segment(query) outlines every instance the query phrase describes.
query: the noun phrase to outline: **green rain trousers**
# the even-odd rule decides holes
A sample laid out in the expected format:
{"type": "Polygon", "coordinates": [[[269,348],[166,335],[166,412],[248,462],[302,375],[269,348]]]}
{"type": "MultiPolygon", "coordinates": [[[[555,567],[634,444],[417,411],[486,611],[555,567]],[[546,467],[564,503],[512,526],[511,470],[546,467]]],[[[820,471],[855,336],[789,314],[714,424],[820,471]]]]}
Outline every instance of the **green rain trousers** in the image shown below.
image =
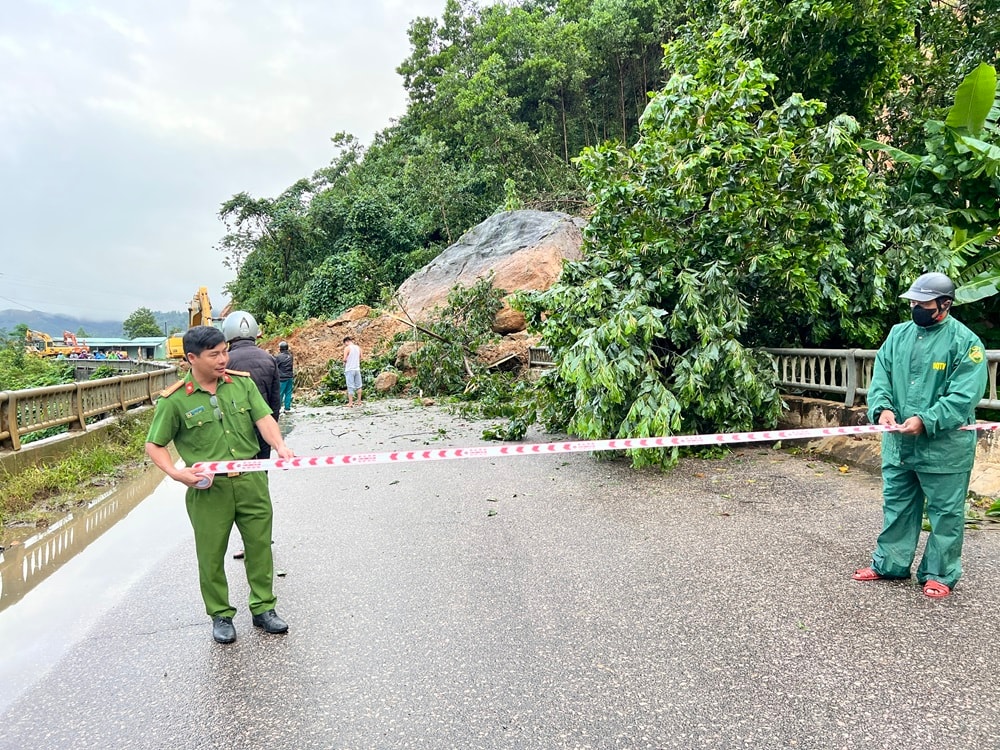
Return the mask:
{"type": "Polygon", "coordinates": [[[234,522],[240,531],[245,549],[246,574],[250,590],[249,607],[252,614],[259,614],[275,608],[276,599],[273,592],[273,563],[271,547],[273,512],[269,497],[266,472],[251,472],[235,477],[216,475],[212,487],[204,490],[188,489],[186,496],[186,507],[194,532],[201,590],[207,613],[210,617],[232,617],[237,610],[230,604],[228,585],[224,567],[229,539],[234,522]]]}
{"type": "Polygon", "coordinates": [[[953,588],[961,576],[961,557],[964,533],[964,506],[971,473],[955,474],[924,473],[898,466],[883,466],[884,492],[884,527],[877,541],[872,567],[880,575],[892,578],[909,578],[921,530],[925,496],[927,500],[927,513],[931,528],[923,556],[917,570],[917,579],[921,584],[933,579],[953,588]]]}

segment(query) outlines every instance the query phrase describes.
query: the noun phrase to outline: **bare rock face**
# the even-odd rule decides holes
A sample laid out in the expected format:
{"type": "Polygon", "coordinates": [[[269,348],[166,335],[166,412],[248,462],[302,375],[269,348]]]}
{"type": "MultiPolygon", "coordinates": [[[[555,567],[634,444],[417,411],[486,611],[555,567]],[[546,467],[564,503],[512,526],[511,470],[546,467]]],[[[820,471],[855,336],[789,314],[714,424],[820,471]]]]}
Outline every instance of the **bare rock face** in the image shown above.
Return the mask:
{"type": "Polygon", "coordinates": [[[492,270],[494,274],[494,286],[509,292],[520,290],[543,290],[549,288],[560,275],[564,259],[576,260],[581,257],[582,233],[576,219],[564,213],[520,210],[495,214],[467,232],[454,244],[404,282],[397,291],[408,314],[416,320],[429,320],[434,309],[445,305],[449,291],[457,284],[469,287],[492,270]]]}
{"type": "Polygon", "coordinates": [[[398,375],[395,373],[386,371],[381,373],[375,378],[374,385],[375,390],[380,393],[384,393],[392,390],[398,384],[398,375]]]}

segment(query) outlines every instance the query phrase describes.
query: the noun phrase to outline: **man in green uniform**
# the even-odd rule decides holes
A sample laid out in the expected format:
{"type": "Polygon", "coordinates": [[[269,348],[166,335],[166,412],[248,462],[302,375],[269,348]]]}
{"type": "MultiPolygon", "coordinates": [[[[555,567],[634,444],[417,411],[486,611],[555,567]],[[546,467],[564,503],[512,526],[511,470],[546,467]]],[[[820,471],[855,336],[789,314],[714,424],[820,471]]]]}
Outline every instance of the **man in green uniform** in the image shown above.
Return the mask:
{"type": "Polygon", "coordinates": [[[882,425],[897,426],[899,431],[883,433],[882,448],[884,523],[870,567],[855,571],[853,578],[860,581],[909,577],[921,529],[925,498],[931,531],[916,575],[925,595],[936,599],[947,596],[960,578],[964,525],[964,507],[975,454],[976,432],[957,428],[975,423],[975,407],[981,399],[988,379],[982,341],[949,314],[956,286],[942,273],[930,273],[920,276],[901,297],[910,300],[912,321],[894,326],[878,352],[868,396],[869,419],[882,425]]]}
{"type": "Polygon", "coordinates": [[[222,644],[234,641],[237,635],[232,622],[236,609],[231,605],[224,567],[225,553],[234,522],[239,529],[245,546],[246,574],[250,589],[249,602],[253,624],[269,633],[285,633],[289,627],[275,612],[276,599],[273,592],[272,509],[265,471],[223,474],[207,477],[196,473],[189,467],[196,462],[254,459],[260,450],[254,425],[282,459],[295,456],[284,442],[270,408],[248,374],[229,371],[227,346],[222,331],[206,325],[189,328],[183,338],[184,352],[192,370],[179,382],[161,393],[147,438],[146,451],[154,463],[173,479],[187,486],[186,507],[194,532],[201,590],[207,613],[213,620],[213,638],[222,644]],[[166,446],[172,441],[186,465],[177,469],[166,446]]]}

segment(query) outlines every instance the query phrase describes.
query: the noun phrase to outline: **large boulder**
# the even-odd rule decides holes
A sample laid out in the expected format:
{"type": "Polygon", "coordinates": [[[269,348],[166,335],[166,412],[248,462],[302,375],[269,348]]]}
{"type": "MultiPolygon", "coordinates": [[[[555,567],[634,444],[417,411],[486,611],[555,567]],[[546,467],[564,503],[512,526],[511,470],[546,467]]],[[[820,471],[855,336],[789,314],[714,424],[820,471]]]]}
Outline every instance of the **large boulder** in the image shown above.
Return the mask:
{"type": "Polygon", "coordinates": [[[397,374],[389,371],[382,372],[375,378],[374,385],[375,390],[380,393],[385,393],[390,391],[396,387],[399,379],[397,374]]]}
{"type": "Polygon", "coordinates": [[[520,332],[526,329],[526,316],[521,312],[512,308],[506,301],[504,305],[495,315],[492,330],[497,333],[503,335],[520,332]]]}
{"type": "Polygon", "coordinates": [[[449,291],[456,285],[470,286],[493,270],[494,286],[509,292],[521,290],[543,290],[549,288],[560,275],[564,260],[581,258],[582,234],[578,220],[564,213],[527,210],[499,212],[471,229],[428,264],[409,277],[399,288],[398,293],[407,314],[415,320],[428,320],[435,307],[445,307],[449,291]]]}
{"type": "Polygon", "coordinates": [[[424,346],[424,342],[410,341],[401,343],[397,350],[395,358],[395,366],[400,369],[406,369],[410,367],[410,358],[415,352],[420,350],[424,346]]]}

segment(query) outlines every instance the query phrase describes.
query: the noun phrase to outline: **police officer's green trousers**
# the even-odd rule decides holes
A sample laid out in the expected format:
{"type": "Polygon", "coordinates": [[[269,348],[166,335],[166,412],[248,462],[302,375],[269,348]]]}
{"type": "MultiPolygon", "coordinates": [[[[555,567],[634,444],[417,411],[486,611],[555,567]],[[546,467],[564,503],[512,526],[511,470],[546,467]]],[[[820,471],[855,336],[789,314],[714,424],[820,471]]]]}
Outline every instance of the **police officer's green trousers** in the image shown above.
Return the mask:
{"type": "Polygon", "coordinates": [[[216,474],[213,485],[206,490],[188,489],[186,496],[186,505],[194,533],[201,591],[209,617],[233,616],[237,610],[230,604],[228,586],[224,567],[229,539],[234,522],[239,530],[244,544],[246,574],[250,590],[249,609],[255,615],[274,608],[276,600],[273,592],[272,511],[266,472],[250,472],[233,478],[216,474]]]}
{"type": "Polygon", "coordinates": [[[944,474],[919,472],[903,467],[883,466],[884,525],[873,556],[873,569],[884,577],[909,578],[921,529],[925,496],[927,501],[927,514],[931,529],[922,559],[917,570],[917,579],[921,584],[932,579],[953,588],[961,576],[961,557],[964,535],[964,508],[971,472],[944,474]]]}

